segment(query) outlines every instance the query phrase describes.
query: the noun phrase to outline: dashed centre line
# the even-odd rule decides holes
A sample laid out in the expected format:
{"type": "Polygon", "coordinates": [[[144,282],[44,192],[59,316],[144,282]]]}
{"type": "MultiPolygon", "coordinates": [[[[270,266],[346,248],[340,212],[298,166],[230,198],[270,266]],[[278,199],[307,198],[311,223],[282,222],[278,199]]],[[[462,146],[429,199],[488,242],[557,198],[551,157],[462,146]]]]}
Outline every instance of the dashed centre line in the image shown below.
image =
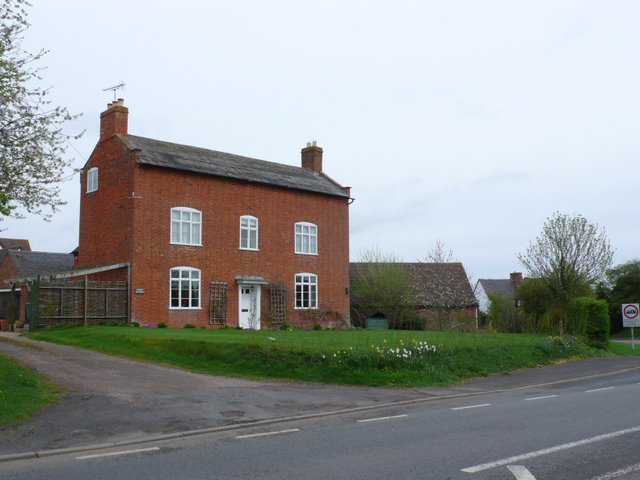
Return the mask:
{"type": "Polygon", "coordinates": [[[487,403],[485,404],[480,404],[467,406],[451,408],[451,410],[464,410],[469,409],[480,408],[490,406],[492,405],[487,403]]]}
{"type": "Polygon", "coordinates": [[[625,468],[617,470],[613,472],[606,473],[593,478],[590,480],[610,480],[628,475],[629,474],[640,470],[640,464],[636,464],[625,468]]]}
{"type": "Polygon", "coordinates": [[[106,453],[99,454],[95,454],[76,457],[77,460],[81,460],[97,458],[107,457],[132,454],[160,450],[160,447],[151,447],[149,448],[139,449],[122,451],[106,453]]]}
{"type": "Polygon", "coordinates": [[[296,428],[295,429],[291,429],[278,431],[266,432],[250,434],[236,436],[235,438],[238,439],[242,439],[253,438],[257,437],[270,436],[284,434],[298,432],[301,430],[296,428]]]}
{"type": "Polygon", "coordinates": [[[409,415],[403,414],[400,415],[390,416],[372,418],[357,420],[357,423],[362,423],[380,421],[406,417],[409,415]]]}
{"type": "Polygon", "coordinates": [[[558,395],[549,395],[545,396],[533,397],[524,399],[524,401],[531,401],[547,399],[554,398],[558,397],[558,395]]]}
{"type": "Polygon", "coordinates": [[[590,393],[604,391],[613,389],[615,387],[605,387],[603,388],[593,389],[585,391],[585,393],[590,393]]]}

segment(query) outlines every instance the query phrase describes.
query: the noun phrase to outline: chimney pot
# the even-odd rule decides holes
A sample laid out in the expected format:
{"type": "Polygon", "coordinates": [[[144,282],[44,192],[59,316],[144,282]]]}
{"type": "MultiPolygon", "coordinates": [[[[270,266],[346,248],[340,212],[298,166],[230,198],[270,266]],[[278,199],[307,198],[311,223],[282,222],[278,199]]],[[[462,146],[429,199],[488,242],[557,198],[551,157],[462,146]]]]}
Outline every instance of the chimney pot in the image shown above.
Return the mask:
{"type": "Polygon", "coordinates": [[[523,274],[520,272],[514,272],[510,274],[510,278],[516,285],[516,286],[520,284],[523,280],[523,274]]]}
{"type": "Polygon", "coordinates": [[[307,144],[307,146],[301,150],[301,161],[302,167],[311,170],[315,172],[322,172],[322,167],[323,149],[317,145],[317,141],[312,142],[307,144]]]}
{"type": "Polygon", "coordinates": [[[106,140],[117,134],[124,135],[128,135],[128,108],[124,106],[124,99],[119,99],[108,104],[107,109],[100,116],[100,141],[106,140]]]}

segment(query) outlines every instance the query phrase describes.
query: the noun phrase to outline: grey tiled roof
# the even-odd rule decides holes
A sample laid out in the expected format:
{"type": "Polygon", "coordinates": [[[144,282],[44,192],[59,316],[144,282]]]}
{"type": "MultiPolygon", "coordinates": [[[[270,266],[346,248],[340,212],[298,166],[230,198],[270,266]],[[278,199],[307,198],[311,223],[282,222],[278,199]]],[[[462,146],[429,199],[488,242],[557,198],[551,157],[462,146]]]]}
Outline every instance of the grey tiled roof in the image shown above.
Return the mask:
{"type": "Polygon", "coordinates": [[[22,277],[31,277],[45,273],[53,273],[72,269],[74,264],[74,255],[70,254],[27,251],[13,251],[8,251],[7,255],[11,258],[22,277]]]}
{"type": "MultiPolygon", "coordinates": [[[[412,290],[410,299],[412,304],[419,307],[432,308],[461,308],[478,305],[477,300],[474,295],[462,263],[455,262],[453,263],[400,263],[406,272],[412,290]]],[[[367,268],[368,263],[350,263],[351,281],[352,283],[359,269],[367,268]]]]}
{"type": "Polygon", "coordinates": [[[474,295],[462,263],[456,262],[454,263],[407,263],[403,264],[413,290],[413,296],[415,304],[425,307],[434,307],[459,308],[477,305],[477,300],[474,295]]]}
{"type": "Polygon", "coordinates": [[[171,143],[132,135],[119,136],[128,147],[133,150],[141,150],[140,164],[150,165],[228,178],[238,180],[319,193],[349,198],[343,187],[322,173],[314,172],[309,169],[260,160],[202,148],[171,143]]]}
{"type": "Polygon", "coordinates": [[[478,282],[482,287],[484,291],[488,295],[495,295],[512,297],[515,296],[516,290],[516,284],[510,279],[479,279],[478,282]]]}

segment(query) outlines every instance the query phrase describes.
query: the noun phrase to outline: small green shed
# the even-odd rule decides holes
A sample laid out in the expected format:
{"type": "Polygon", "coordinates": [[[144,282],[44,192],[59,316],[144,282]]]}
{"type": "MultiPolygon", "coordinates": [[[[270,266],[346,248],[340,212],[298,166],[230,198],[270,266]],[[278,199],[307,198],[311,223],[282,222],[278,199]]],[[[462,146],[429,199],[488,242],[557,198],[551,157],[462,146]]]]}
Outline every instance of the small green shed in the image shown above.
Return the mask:
{"type": "Polygon", "coordinates": [[[381,313],[377,313],[365,319],[365,328],[375,330],[383,330],[389,328],[389,323],[387,318],[381,313]]]}

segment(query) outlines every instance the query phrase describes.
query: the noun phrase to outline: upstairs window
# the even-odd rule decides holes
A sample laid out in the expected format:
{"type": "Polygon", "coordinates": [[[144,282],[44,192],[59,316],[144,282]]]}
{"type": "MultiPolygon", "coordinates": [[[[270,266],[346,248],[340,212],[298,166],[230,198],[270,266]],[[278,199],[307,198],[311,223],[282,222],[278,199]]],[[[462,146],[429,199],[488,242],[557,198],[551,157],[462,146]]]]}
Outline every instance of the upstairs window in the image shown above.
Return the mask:
{"type": "Polygon", "coordinates": [[[195,209],[183,207],[171,208],[171,244],[196,245],[201,245],[201,235],[202,213],[195,209]]]}
{"type": "Polygon", "coordinates": [[[200,308],[200,270],[189,267],[177,267],[170,270],[170,308],[175,309],[193,309],[200,308]]]}
{"type": "Polygon", "coordinates": [[[299,222],[295,224],[295,253],[300,254],[309,254],[313,255],[317,254],[317,226],[314,224],[306,222],[299,222]]]}
{"type": "Polygon", "coordinates": [[[295,293],[296,297],[295,304],[295,309],[313,309],[317,308],[318,302],[318,292],[317,285],[318,287],[317,275],[309,273],[300,273],[295,275],[295,293]]]}
{"type": "Polygon", "coordinates": [[[98,175],[99,171],[97,167],[92,167],[94,168],[89,169],[87,173],[87,188],[86,193],[90,193],[98,190],[98,175]]]}
{"type": "Polygon", "coordinates": [[[242,216],[240,219],[240,249],[251,250],[258,250],[258,218],[251,216],[242,216]]]}

